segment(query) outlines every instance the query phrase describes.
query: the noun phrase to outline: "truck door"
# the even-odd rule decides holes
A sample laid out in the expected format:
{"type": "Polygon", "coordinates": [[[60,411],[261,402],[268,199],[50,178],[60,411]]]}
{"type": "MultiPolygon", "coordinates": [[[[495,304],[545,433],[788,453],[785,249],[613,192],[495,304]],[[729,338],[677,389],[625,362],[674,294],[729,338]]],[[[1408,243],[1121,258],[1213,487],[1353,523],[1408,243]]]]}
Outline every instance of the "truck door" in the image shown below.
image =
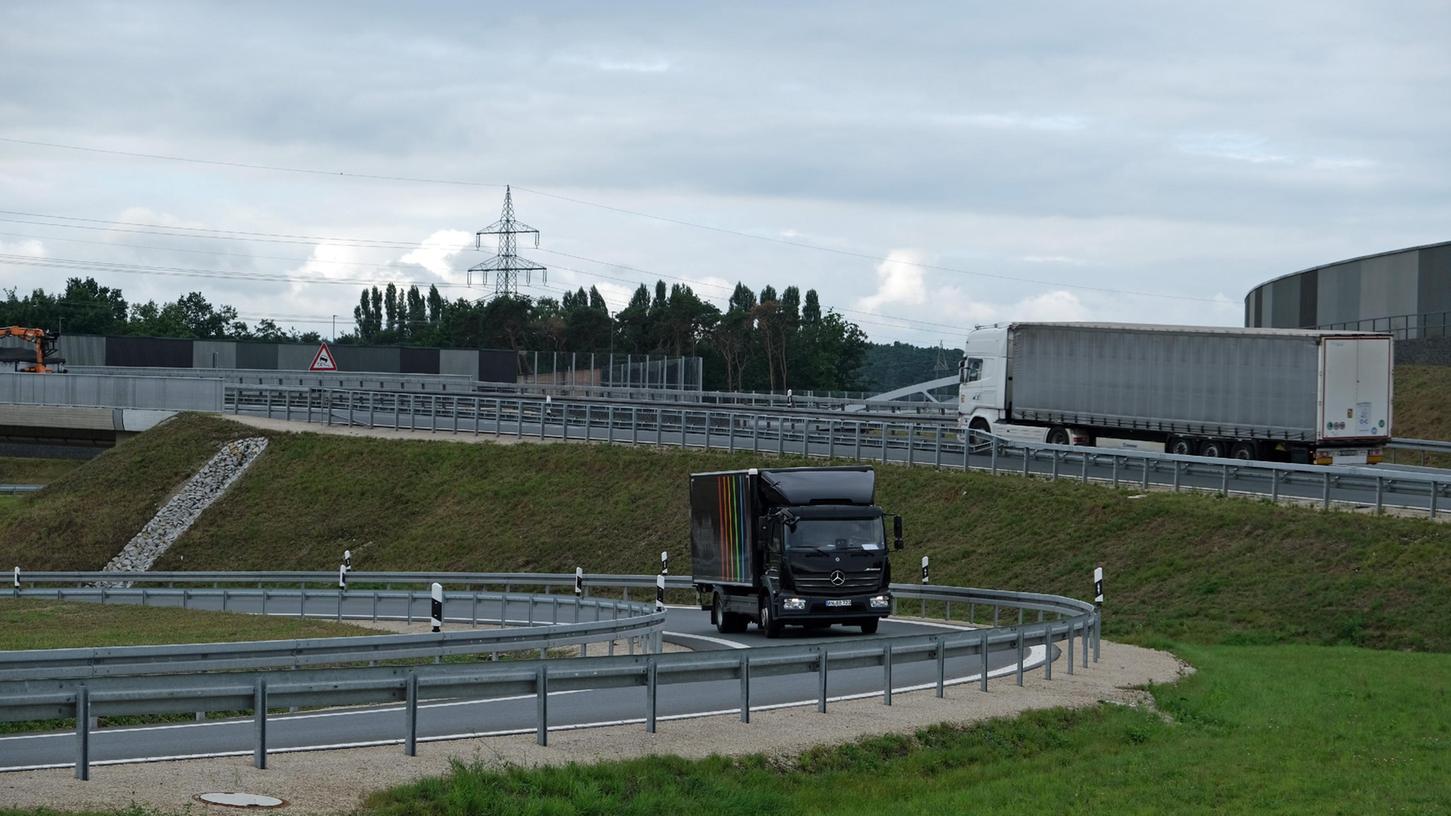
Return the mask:
{"type": "Polygon", "coordinates": [[[1326,338],[1322,347],[1320,438],[1325,440],[1385,437],[1390,435],[1391,405],[1391,339],[1372,337],[1368,338],[1326,338]]]}
{"type": "Polygon", "coordinates": [[[772,521],[769,525],[769,532],[766,538],[766,553],[764,571],[765,575],[772,578],[779,577],[784,556],[782,524],[778,521],[772,521]]]}

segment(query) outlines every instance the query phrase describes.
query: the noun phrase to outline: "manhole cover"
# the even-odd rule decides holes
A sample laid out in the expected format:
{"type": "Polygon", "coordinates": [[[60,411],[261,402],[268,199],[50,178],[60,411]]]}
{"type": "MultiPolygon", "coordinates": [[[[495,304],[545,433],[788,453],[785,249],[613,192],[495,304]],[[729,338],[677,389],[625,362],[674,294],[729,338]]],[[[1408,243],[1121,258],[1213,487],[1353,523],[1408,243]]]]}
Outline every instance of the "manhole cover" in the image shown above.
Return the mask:
{"type": "Polygon", "coordinates": [[[277,808],[286,805],[285,800],[270,796],[257,794],[234,792],[215,792],[196,795],[196,799],[204,803],[239,808],[277,808]]]}

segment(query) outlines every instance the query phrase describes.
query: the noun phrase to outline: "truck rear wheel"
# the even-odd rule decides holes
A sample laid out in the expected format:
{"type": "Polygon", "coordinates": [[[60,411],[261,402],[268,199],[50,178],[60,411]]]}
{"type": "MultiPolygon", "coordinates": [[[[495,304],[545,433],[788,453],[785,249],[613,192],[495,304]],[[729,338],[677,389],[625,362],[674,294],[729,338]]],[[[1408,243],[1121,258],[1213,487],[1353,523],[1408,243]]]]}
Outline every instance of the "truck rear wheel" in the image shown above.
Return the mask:
{"type": "Polygon", "coordinates": [[[723,596],[718,592],[713,596],[712,616],[718,632],[724,634],[737,634],[745,631],[747,622],[744,616],[726,611],[723,596]]]}
{"type": "Polygon", "coordinates": [[[1192,438],[1180,436],[1171,436],[1166,445],[1166,451],[1173,455],[1183,455],[1188,456],[1195,455],[1196,451],[1196,446],[1192,438]]]}
{"type": "Polygon", "coordinates": [[[1212,458],[1222,458],[1229,454],[1229,444],[1227,440],[1217,439],[1207,439],[1201,445],[1199,455],[1212,458]]]}
{"type": "Polygon", "coordinates": [[[1047,444],[1063,445],[1067,445],[1071,444],[1071,436],[1067,428],[1060,426],[1053,426],[1048,432],[1046,439],[1047,444]]]}
{"type": "Polygon", "coordinates": [[[1237,460],[1248,461],[1259,459],[1258,451],[1258,447],[1254,441],[1241,440],[1234,443],[1230,452],[1230,457],[1237,460]]]}
{"type": "Polygon", "coordinates": [[[768,639],[774,639],[779,637],[782,631],[782,625],[771,613],[771,606],[767,597],[762,595],[759,608],[758,625],[768,639]]]}

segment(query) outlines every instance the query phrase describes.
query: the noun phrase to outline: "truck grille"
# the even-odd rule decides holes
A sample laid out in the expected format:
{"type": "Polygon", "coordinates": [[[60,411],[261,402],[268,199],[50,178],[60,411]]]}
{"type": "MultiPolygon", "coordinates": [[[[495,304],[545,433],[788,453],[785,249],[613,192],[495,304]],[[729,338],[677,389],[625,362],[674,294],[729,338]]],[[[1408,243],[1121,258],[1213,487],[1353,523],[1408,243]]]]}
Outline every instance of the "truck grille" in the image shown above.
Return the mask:
{"type": "Polygon", "coordinates": [[[880,573],[845,573],[844,583],[837,585],[831,579],[830,574],[822,575],[796,576],[794,582],[798,592],[823,595],[852,595],[876,589],[880,583],[880,573]]]}

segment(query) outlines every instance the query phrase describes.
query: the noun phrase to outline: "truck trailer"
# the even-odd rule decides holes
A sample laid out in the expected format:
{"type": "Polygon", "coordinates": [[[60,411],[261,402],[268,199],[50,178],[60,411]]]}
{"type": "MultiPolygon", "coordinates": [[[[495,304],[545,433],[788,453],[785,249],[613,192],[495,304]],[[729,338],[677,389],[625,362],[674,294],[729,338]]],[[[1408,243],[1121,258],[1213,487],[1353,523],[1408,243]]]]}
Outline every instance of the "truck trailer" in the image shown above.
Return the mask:
{"type": "Polygon", "coordinates": [[[1278,329],[1091,323],[1014,323],[977,329],[969,333],[960,372],[959,419],[962,429],[1012,439],[1056,444],[1145,449],[1184,455],[1324,464],[1378,464],[1392,431],[1393,338],[1385,333],[1278,329]]]}
{"type": "MultiPolygon", "coordinates": [[[[873,634],[892,608],[891,573],[886,543],[885,513],[875,505],[875,472],[869,467],[809,467],[747,470],[693,474],[690,483],[690,525],[693,581],[704,609],[710,609],[712,622],[721,633],[740,633],[753,621],[769,639],[778,637],[786,624],[819,627],[838,623],[859,626],[864,633],[873,634]]],[[[894,548],[903,548],[901,516],[893,516],[894,548]]]]}

